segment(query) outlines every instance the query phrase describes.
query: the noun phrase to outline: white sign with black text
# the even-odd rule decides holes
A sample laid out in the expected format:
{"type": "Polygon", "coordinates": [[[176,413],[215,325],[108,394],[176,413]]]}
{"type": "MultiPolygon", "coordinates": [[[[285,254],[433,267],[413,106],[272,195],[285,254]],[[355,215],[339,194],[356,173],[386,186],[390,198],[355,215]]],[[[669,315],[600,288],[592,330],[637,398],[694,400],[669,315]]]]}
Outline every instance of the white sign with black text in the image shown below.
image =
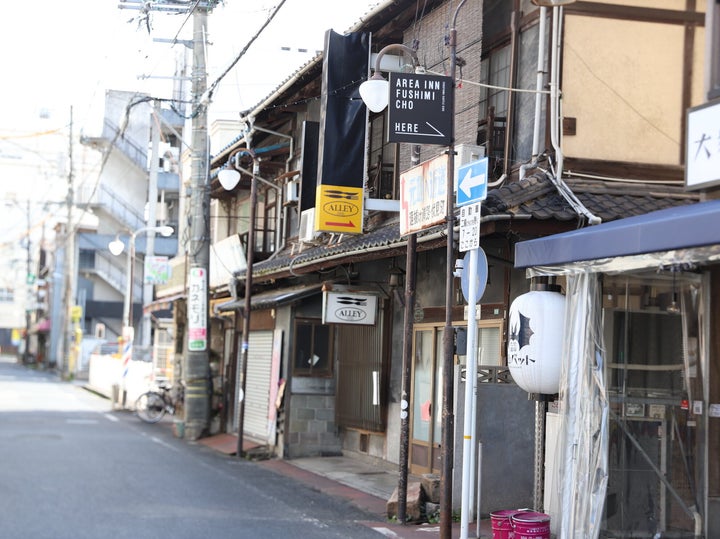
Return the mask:
{"type": "Polygon", "coordinates": [[[687,189],[698,189],[720,184],[720,101],[714,101],[688,110],[687,121],[686,158],[685,177],[687,189]]]}
{"type": "Polygon", "coordinates": [[[481,201],[474,204],[460,207],[460,227],[459,248],[460,252],[465,252],[470,250],[479,248],[480,244],[481,205],[481,201]]]}
{"type": "Polygon", "coordinates": [[[325,291],[323,299],[323,324],[334,323],[368,325],[374,325],[376,321],[377,305],[377,295],[369,293],[352,292],[342,291],[325,291]]]}

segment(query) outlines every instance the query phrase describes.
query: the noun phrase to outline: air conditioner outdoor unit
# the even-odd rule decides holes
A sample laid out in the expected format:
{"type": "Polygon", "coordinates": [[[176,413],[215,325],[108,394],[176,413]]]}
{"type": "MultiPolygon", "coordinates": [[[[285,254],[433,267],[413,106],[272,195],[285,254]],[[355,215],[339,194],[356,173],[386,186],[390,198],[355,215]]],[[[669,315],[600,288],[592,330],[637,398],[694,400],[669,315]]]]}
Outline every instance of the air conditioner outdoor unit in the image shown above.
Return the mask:
{"type": "Polygon", "coordinates": [[[315,212],[315,208],[311,208],[301,212],[300,221],[299,240],[305,242],[310,242],[314,240],[317,234],[314,228],[315,212]]]}
{"type": "Polygon", "coordinates": [[[455,147],[457,155],[456,160],[456,165],[462,166],[485,157],[485,147],[481,146],[464,144],[460,144],[455,147]]]}
{"type": "Polygon", "coordinates": [[[299,182],[291,181],[285,185],[285,197],[284,204],[288,205],[297,203],[299,199],[299,182]]]}

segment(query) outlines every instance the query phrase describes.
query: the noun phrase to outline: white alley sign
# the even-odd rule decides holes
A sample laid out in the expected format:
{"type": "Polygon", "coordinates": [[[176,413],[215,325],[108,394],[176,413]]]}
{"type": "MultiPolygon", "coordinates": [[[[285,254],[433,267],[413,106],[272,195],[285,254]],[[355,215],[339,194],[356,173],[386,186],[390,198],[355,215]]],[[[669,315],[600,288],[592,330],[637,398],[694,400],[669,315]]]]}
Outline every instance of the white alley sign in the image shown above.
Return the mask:
{"type": "Polygon", "coordinates": [[[698,189],[720,184],[720,101],[710,103],[688,110],[686,156],[686,172],[685,176],[687,189],[698,189]]]}
{"type": "Polygon", "coordinates": [[[377,296],[373,294],[338,291],[324,291],[323,312],[323,323],[359,324],[362,325],[374,325],[376,320],[377,304],[377,296]]]}

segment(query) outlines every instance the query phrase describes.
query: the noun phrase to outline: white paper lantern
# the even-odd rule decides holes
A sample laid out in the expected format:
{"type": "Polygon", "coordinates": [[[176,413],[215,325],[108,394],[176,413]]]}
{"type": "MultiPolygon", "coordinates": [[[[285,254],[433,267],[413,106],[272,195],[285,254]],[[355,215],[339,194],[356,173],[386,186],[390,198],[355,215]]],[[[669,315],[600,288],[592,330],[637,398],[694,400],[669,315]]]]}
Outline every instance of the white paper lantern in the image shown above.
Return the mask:
{"type": "Polygon", "coordinates": [[[559,386],[564,329],[565,298],[561,293],[550,291],[531,291],[516,298],[510,307],[508,329],[508,365],[514,380],[521,388],[530,393],[555,394],[559,392],[559,386]]]}

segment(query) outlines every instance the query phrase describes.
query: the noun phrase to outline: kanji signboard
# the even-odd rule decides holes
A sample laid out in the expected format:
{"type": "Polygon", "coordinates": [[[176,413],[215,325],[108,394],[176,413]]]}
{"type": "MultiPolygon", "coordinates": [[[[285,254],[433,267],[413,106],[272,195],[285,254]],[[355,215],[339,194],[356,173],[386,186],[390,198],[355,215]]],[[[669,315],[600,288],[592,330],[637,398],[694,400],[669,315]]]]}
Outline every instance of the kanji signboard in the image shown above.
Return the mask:
{"type": "Polygon", "coordinates": [[[688,113],[686,155],[686,188],[691,189],[698,189],[720,184],[720,100],[691,109],[688,113]]]}
{"type": "Polygon", "coordinates": [[[207,347],[207,274],[204,269],[195,267],[190,269],[189,277],[187,302],[188,314],[188,349],[191,351],[204,351],[207,347]]]}
{"type": "Polygon", "coordinates": [[[418,231],[440,223],[445,220],[447,212],[447,155],[444,154],[410,169],[400,175],[400,233],[404,235],[418,231]]]}
{"type": "Polygon", "coordinates": [[[480,242],[481,205],[481,203],[474,204],[460,207],[460,225],[459,252],[465,252],[470,250],[479,248],[480,242]]]}

